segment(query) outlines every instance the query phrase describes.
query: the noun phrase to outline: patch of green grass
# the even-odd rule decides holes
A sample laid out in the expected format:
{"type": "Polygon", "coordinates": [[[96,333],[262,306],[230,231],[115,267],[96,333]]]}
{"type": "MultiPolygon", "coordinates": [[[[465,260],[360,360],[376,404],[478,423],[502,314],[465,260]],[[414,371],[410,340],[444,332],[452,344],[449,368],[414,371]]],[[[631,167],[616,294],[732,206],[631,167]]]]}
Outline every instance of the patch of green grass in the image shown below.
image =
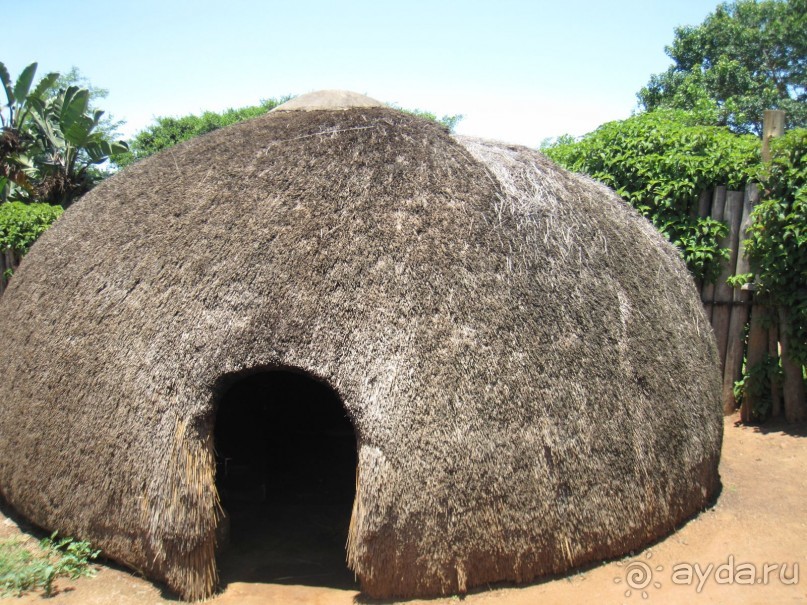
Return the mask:
{"type": "Polygon", "coordinates": [[[46,597],[52,596],[54,589],[53,584],[56,579],[62,577],[73,579],[94,575],[94,570],[89,566],[89,562],[97,558],[100,553],[87,542],[76,541],[71,538],[58,538],[55,532],[50,536],[41,540],[37,547],[18,539],[0,540],[0,596],[20,596],[27,592],[41,589],[46,597]]]}

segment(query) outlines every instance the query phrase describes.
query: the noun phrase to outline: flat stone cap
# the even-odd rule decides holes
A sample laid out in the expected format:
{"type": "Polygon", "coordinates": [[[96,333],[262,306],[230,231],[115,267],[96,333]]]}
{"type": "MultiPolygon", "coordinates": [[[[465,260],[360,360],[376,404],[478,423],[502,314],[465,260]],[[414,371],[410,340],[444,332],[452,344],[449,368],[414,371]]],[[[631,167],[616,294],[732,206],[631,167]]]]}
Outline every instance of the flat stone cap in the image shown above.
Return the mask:
{"type": "Polygon", "coordinates": [[[384,107],[384,104],[370,97],[349,91],[341,90],[321,90],[298,96],[276,107],[271,111],[301,111],[324,110],[342,110],[357,107],[384,107]]]}

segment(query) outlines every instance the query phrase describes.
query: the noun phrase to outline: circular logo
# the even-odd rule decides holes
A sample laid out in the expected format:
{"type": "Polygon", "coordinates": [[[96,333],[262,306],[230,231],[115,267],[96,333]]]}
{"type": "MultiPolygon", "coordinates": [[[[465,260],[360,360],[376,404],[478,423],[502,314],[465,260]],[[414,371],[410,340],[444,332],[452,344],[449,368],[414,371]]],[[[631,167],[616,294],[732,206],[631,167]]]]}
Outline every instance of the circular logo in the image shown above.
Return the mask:
{"type": "Polygon", "coordinates": [[[634,561],[627,566],[625,577],[626,584],[633,590],[642,590],[649,586],[652,581],[653,575],[653,571],[649,565],[642,561],[634,561]]]}
{"type": "MultiPolygon", "coordinates": [[[[646,590],[651,584],[657,589],[661,588],[661,582],[653,580],[654,570],[646,561],[632,561],[626,565],[624,577],[617,577],[613,579],[616,584],[620,584],[624,581],[627,586],[624,596],[629,599],[635,591],[641,594],[642,599],[648,599],[649,595],[646,590]]],[[[663,566],[659,565],[655,567],[655,571],[663,571],[663,566]]],[[[648,560],[652,558],[652,552],[649,551],[645,556],[648,560]]],[[[625,564],[618,562],[617,566],[621,567],[625,564]]]]}

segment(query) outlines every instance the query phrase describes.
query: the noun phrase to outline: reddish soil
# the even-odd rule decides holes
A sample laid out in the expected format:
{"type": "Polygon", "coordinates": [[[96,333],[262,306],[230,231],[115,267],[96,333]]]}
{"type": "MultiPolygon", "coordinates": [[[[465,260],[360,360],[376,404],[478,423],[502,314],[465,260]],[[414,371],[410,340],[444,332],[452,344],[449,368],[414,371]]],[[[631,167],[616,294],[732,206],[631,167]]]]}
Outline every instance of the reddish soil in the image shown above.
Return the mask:
{"type": "MultiPolygon", "coordinates": [[[[721,472],[723,490],[715,506],[684,526],[675,534],[634,556],[593,567],[573,574],[527,586],[495,586],[464,597],[406,602],[410,604],[446,605],[461,600],[468,605],[520,605],[582,603],[713,603],[768,604],[807,603],[807,427],[790,427],[780,424],[757,427],[736,425],[737,417],[727,418],[721,472]],[[627,583],[629,570],[639,570],[638,561],[649,565],[653,578],[645,587],[631,588],[627,583]],[[779,567],[769,573],[767,582],[761,581],[765,564],[781,566],[784,562],[788,565],[782,582],[779,567]],[[692,570],[692,584],[683,584],[687,569],[692,570]],[[697,571],[707,574],[699,591],[697,571]],[[798,582],[794,576],[794,564],[798,565],[798,582]],[[679,576],[673,577],[673,566],[677,566],[679,576]]],[[[288,604],[350,605],[365,602],[356,589],[346,587],[344,573],[330,582],[327,578],[296,585],[293,572],[279,583],[230,581],[222,593],[208,602],[215,605],[288,604]]],[[[99,565],[96,577],[58,583],[59,594],[47,602],[57,605],[91,605],[95,604],[148,605],[177,602],[160,587],[125,570],[109,565],[99,565]]],[[[28,534],[13,519],[0,515],[0,538],[28,534]]],[[[9,603],[41,603],[41,596],[32,593],[9,603]]],[[[245,560],[243,577],[249,577],[256,564],[245,560]]]]}

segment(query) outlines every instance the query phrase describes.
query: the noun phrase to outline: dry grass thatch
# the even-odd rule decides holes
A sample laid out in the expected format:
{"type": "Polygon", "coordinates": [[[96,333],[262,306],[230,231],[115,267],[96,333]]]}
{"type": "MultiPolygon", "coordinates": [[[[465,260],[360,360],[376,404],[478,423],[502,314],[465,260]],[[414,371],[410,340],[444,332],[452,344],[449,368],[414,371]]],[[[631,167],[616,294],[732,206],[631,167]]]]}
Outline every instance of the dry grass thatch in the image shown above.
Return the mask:
{"type": "Polygon", "coordinates": [[[218,585],[214,553],[218,509],[210,434],[220,377],[254,367],[297,367],[331,385],[340,394],[359,438],[358,482],[347,556],[368,596],[447,594],[501,579],[522,582],[625,553],[664,535],[706,505],[717,491],[722,424],[715,344],[689,276],[674,249],[610,190],[559,168],[527,148],[451,136],[438,126],[391,109],[368,107],[335,111],[275,112],[185,143],[126,169],[85,196],[32,248],[0,302],[0,402],[0,492],[33,522],[90,540],[111,556],[167,584],[189,600],[206,596],[218,585]]]}

